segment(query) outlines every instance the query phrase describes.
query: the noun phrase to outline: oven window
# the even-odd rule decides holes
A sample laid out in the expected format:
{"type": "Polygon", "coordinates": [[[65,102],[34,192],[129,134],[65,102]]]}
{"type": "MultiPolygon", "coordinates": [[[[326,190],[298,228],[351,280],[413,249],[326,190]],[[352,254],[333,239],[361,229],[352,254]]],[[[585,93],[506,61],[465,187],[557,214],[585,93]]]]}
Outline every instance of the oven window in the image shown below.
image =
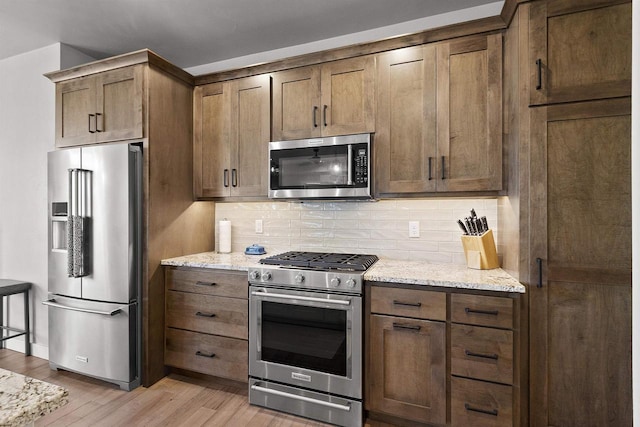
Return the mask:
{"type": "Polygon", "coordinates": [[[262,360],[292,366],[343,376],[347,376],[347,312],[343,310],[330,309],[269,302],[262,301],[262,360]]]}

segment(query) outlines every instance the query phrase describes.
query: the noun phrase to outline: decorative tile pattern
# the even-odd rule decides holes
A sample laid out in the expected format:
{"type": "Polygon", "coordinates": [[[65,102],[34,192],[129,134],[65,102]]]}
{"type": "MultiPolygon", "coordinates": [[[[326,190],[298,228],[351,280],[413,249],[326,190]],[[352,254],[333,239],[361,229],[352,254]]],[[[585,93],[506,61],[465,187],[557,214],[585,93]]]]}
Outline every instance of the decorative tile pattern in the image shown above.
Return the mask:
{"type": "Polygon", "coordinates": [[[0,426],[20,426],[31,423],[40,417],[68,403],[68,391],[62,387],[5,370],[0,368],[0,426]]]}
{"type": "Polygon", "coordinates": [[[398,199],[373,202],[331,202],[327,201],[293,202],[270,202],[216,203],[216,221],[226,218],[232,221],[232,252],[243,252],[246,247],[254,243],[264,246],[269,253],[277,253],[292,250],[331,252],[343,252],[375,254],[382,258],[420,261],[443,264],[467,265],[460,238],[461,233],[456,223],[457,219],[467,217],[472,207],[481,216],[486,216],[497,240],[497,198],[455,199],[398,199]],[[408,238],[408,221],[420,221],[420,238],[408,238]],[[263,234],[255,234],[255,222],[258,218],[263,221],[263,234]]]}

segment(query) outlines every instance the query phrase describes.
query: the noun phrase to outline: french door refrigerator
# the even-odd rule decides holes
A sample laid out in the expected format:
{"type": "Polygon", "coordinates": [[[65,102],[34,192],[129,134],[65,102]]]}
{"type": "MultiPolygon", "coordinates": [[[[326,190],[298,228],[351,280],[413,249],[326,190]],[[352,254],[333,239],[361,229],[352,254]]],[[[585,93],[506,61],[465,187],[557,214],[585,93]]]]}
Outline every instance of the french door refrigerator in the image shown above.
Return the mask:
{"type": "Polygon", "coordinates": [[[48,204],[49,208],[48,275],[48,299],[42,303],[48,306],[49,360],[52,369],[65,369],[115,383],[125,390],[130,390],[140,385],[140,333],[141,329],[140,296],[142,269],[142,153],[140,145],[117,143],[58,150],[48,153],[48,204]]]}

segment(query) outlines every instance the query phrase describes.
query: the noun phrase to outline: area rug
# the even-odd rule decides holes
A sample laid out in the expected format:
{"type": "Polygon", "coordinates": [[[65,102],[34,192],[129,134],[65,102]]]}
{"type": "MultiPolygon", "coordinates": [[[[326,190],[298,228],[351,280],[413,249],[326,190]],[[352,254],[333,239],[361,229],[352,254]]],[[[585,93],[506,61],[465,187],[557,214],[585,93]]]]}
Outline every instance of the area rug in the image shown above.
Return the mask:
{"type": "Polygon", "coordinates": [[[68,392],[65,388],[0,368],[0,426],[18,426],[32,423],[38,418],[68,403],[68,392]]]}

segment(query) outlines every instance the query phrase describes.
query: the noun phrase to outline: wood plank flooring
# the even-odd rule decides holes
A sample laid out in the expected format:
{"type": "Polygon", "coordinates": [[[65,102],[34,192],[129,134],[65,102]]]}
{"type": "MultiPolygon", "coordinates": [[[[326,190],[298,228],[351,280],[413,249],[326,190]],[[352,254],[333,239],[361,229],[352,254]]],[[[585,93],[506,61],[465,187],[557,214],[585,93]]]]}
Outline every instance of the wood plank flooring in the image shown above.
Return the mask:
{"type": "MultiPolygon", "coordinates": [[[[25,357],[23,353],[0,348],[0,367],[18,373],[65,387],[69,392],[69,404],[37,420],[34,426],[221,426],[240,427],[247,426],[264,427],[322,427],[328,425],[254,406],[248,405],[247,388],[245,384],[194,378],[172,373],[149,388],[139,387],[130,392],[123,391],[114,385],[70,372],[51,370],[47,361],[33,356],[25,357]]],[[[368,422],[365,427],[381,427],[389,424],[368,422]]]]}

